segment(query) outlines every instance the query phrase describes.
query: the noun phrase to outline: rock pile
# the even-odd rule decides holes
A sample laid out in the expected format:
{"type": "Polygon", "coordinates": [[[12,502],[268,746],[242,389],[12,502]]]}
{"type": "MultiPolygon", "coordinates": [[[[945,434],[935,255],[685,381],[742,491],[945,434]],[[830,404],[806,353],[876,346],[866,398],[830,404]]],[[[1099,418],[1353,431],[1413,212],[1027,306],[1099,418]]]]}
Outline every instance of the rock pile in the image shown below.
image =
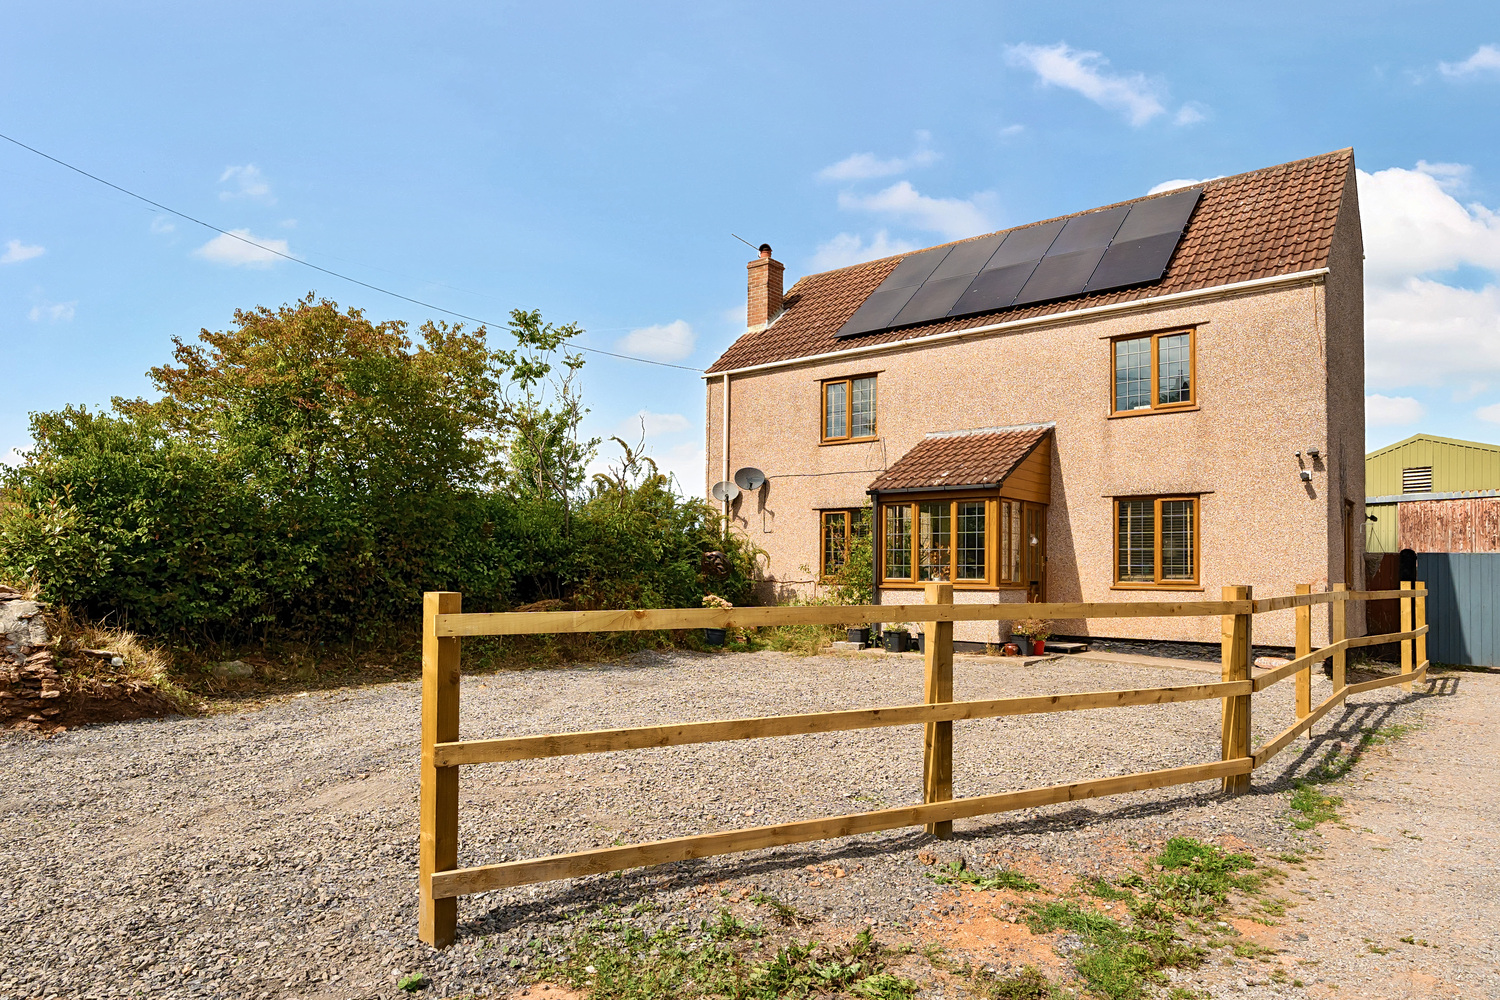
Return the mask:
{"type": "Polygon", "coordinates": [[[111,680],[70,673],[89,659],[109,661],[120,667],[124,663],[106,650],[71,649],[59,660],[57,645],[49,634],[42,604],[11,588],[0,585],[0,728],[19,728],[49,735],[77,725],[172,714],[177,709],[149,683],[132,680],[111,680]]]}

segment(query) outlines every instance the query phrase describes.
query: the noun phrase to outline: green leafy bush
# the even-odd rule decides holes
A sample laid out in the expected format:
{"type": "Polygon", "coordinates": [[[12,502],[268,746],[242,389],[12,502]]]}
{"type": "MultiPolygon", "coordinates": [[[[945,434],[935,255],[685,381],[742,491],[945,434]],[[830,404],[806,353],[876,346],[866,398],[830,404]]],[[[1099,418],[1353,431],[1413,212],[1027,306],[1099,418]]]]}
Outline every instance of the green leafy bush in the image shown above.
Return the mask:
{"type": "Polygon", "coordinates": [[[726,552],[710,588],[737,604],[749,602],[755,555],[704,502],[681,498],[651,462],[625,445],[621,465],[589,482],[584,474],[598,443],[579,439],[584,412],[574,381],[582,359],[559,351],[580,330],[545,324],[537,313],[512,313],[513,350],[492,349],[484,331],[428,322],[412,337],[401,322],[379,323],[310,296],[290,306],[237,312],[230,330],[202,333],[196,345],[175,340],[174,363],[151,369],[159,400],[115,399],[108,413],[73,407],[32,416],[33,445],[20,466],[0,472],[0,576],[36,581],[45,599],[72,605],[92,617],[178,640],[342,639],[413,627],[424,590],[460,590],[468,611],[502,610],[546,600],[571,608],[697,606],[704,591],[703,553],[726,552]]]}

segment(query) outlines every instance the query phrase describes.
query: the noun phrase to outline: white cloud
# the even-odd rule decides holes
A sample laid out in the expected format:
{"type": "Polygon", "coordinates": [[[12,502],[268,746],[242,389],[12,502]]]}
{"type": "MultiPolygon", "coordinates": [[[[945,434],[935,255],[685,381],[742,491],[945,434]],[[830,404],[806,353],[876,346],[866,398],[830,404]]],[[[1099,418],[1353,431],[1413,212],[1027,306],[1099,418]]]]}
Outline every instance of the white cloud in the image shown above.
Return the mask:
{"type": "Polygon", "coordinates": [[[1006,47],[1006,56],[1011,65],[1029,69],[1036,73],[1042,83],[1073,90],[1108,110],[1121,112],[1132,126],[1141,126],[1166,111],[1160,97],[1161,88],[1141,74],[1120,75],[1107,72],[1108,60],[1099,52],[1074,50],[1064,42],[1048,46],[1021,44],[1006,47]]]}
{"type": "Polygon", "coordinates": [[[939,160],[941,155],[928,148],[930,133],[921,130],[917,133],[918,145],[908,156],[883,159],[870,152],[856,153],[821,170],[818,175],[821,179],[845,181],[869,179],[896,175],[917,167],[925,167],[939,160]]]}
{"type": "Polygon", "coordinates": [[[1156,194],[1171,190],[1188,187],[1204,183],[1208,181],[1218,179],[1225,175],[1216,175],[1212,177],[1197,179],[1187,178],[1173,179],[1159,183],[1148,190],[1147,195],[1156,194]]]}
{"type": "Polygon", "coordinates": [[[1470,77],[1484,72],[1500,73],[1500,48],[1492,44],[1485,44],[1479,46],[1469,58],[1461,62],[1456,63],[1440,62],[1438,68],[1443,75],[1451,79],[1470,77]]]}
{"type": "Polygon", "coordinates": [[[33,322],[40,322],[44,320],[54,323],[71,321],[75,317],[77,301],[59,303],[40,303],[32,307],[28,314],[28,318],[33,322]]]}
{"type": "Polygon", "coordinates": [[[999,135],[1003,138],[1009,138],[1020,134],[1025,131],[1025,125],[1017,123],[1004,127],[999,131],[999,135]]]}
{"type": "Polygon", "coordinates": [[[37,257],[45,253],[45,248],[39,245],[24,245],[20,240],[12,239],[5,244],[5,250],[0,255],[0,264],[8,264],[17,263],[37,257]]]}
{"type": "Polygon", "coordinates": [[[1430,164],[1420,160],[1415,170],[1393,168],[1369,174],[1360,171],[1358,179],[1367,256],[1366,279],[1387,286],[1399,284],[1410,276],[1450,270],[1465,264],[1500,271],[1500,214],[1480,204],[1463,205],[1453,195],[1462,189],[1468,168],[1452,164],[1430,164]]]}
{"type": "Polygon", "coordinates": [[[972,199],[934,198],[920,193],[907,181],[903,180],[873,195],[858,195],[848,192],[840,192],[839,205],[842,209],[866,211],[891,216],[917,228],[939,233],[948,238],[955,239],[975,235],[992,229],[986,207],[993,202],[993,195],[987,192],[976,195],[972,199]]]}
{"type": "Polygon", "coordinates": [[[26,458],[24,449],[15,447],[11,447],[3,457],[0,457],[0,464],[14,468],[22,466],[25,462],[26,458]]]}
{"type": "Polygon", "coordinates": [[[1208,114],[1208,107],[1199,102],[1188,102],[1182,106],[1174,116],[1173,123],[1180,126],[1196,124],[1207,120],[1208,114]]]}
{"type": "Polygon", "coordinates": [[[1475,416],[1479,419],[1487,422],[1500,423],[1500,402],[1482,407],[1475,411],[1475,416]]]}
{"type": "Polygon", "coordinates": [[[643,434],[647,438],[687,431],[692,425],[685,415],[674,413],[657,413],[645,408],[620,423],[613,433],[627,440],[635,440],[643,434]]]}
{"type": "Polygon", "coordinates": [[[1425,417],[1426,411],[1422,403],[1413,397],[1405,396],[1394,397],[1377,394],[1365,396],[1366,418],[1366,426],[1398,426],[1416,423],[1425,417]]]}
{"type": "Polygon", "coordinates": [[[1500,375],[1500,287],[1490,284],[1476,291],[1414,276],[1392,287],[1366,280],[1366,339],[1367,381],[1372,387],[1439,386],[1454,380],[1468,381],[1480,375],[1500,375]]]}
{"type": "Polygon", "coordinates": [[[150,231],[155,234],[169,234],[175,232],[176,228],[175,224],[169,217],[159,214],[152,217],[150,225],[150,231]]]}
{"type": "Polygon", "coordinates": [[[253,236],[248,229],[237,229],[217,236],[193,251],[194,255],[213,262],[233,266],[266,267],[283,258],[277,255],[291,255],[287,240],[264,238],[253,236]]]}
{"type": "Polygon", "coordinates": [[[267,204],[274,204],[276,200],[267,182],[258,167],[252,164],[241,166],[230,166],[224,171],[219,180],[219,184],[229,184],[231,189],[222,191],[219,196],[221,200],[247,199],[261,201],[267,204]]]}
{"type": "Polygon", "coordinates": [[[842,233],[818,246],[809,264],[812,271],[820,272],[906,252],[918,248],[916,244],[901,240],[892,240],[885,230],[879,230],[868,244],[856,234],[842,233]]]}
{"type": "Polygon", "coordinates": [[[692,353],[696,345],[696,334],[687,322],[681,319],[668,323],[635,329],[616,342],[616,347],[621,352],[663,361],[675,361],[684,359],[692,353]]]}

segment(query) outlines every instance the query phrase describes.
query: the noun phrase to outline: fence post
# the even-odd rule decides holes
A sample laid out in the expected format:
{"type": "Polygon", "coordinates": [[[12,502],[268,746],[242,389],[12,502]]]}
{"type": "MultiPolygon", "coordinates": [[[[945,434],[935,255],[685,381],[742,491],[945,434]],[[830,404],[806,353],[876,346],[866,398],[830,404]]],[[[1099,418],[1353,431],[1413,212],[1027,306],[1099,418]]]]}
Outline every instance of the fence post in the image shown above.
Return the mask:
{"type": "MultiPolygon", "coordinates": [[[[1295,657],[1300,658],[1312,652],[1311,634],[1311,605],[1295,607],[1295,657]]],[[[1296,695],[1296,714],[1299,721],[1311,714],[1312,707],[1311,688],[1311,664],[1297,673],[1295,681],[1296,695]]],[[[1312,591],[1311,584],[1296,584],[1295,589],[1296,596],[1309,596],[1312,591]]]]}
{"type": "MultiPolygon", "coordinates": [[[[1330,641],[1336,643],[1347,638],[1347,613],[1348,599],[1344,598],[1333,602],[1330,606],[1330,641]]],[[[1340,692],[1346,685],[1347,652],[1341,648],[1333,656],[1332,682],[1335,694],[1340,692]]],[[[1342,583],[1332,584],[1332,590],[1337,593],[1347,592],[1349,585],[1342,583]]]]}
{"type": "MultiPolygon", "coordinates": [[[[1419,629],[1427,625],[1427,620],[1425,607],[1426,593],[1425,582],[1419,581],[1417,585],[1423,590],[1414,600],[1415,606],[1415,620],[1414,627],[1419,629]]],[[[1427,634],[1416,637],[1416,663],[1418,667],[1427,662],[1427,634]]]]}
{"type": "MultiPolygon", "coordinates": [[[[929,704],[953,701],[953,622],[925,622],[925,701],[929,704]]],[[[926,723],[924,747],[924,801],[928,803],[952,800],[952,748],[953,722],[926,723]]],[[[953,589],[951,583],[933,583],[925,587],[925,603],[951,605],[953,601],[953,589]]],[[[926,824],[926,831],[940,839],[949,839],[952,834],[952,820],[926,824]]]]}
{"type": "Polygon", "coordinates": [[[452,944],[456,931],[456,898],[433,899],[431,881],[433,873],[457,868],[459,767],[437,767],[434,763],[434,744],[459,740],[460,639],[436,636],[436,615],[461,613],[461,594],[452,592],[428,592],[424,595],[423,618],[423,676],[422,683],[419,863],[419,939],[439,949],[452,944]]]}
{"type": "MultiPolygon", "coordinates": [[[[1413,658],[1414,647],[1412,638],[1401,639],[1401,674],[1410,675],[1414,669],[1413,658]]],[[[1412,631],[1413,626],[1412,621],[1413,617],[1412,598],[1408,596],[1400,598],[1400,632],[1412,631]]],[[[1410,591],[1414,584],[1409,580],[1402,580],[1399,587],[1403,591],[1410,591]]],[[[1412,691],[1412,683],[1408,681],[1401,684],[1402,691],[1412,691]]]]}
{"type": "MultiPolygon", "coordinates": [[[[1250,659],[1252,614],[1224,614],[1222,621],[1221,675],[1224,682],[1250,680],[1250,659]]],[[[1238,759],[1250,756],[1251,696],[1247,695],[1222,698],[1222,756],[1224,760],[1238,759]]],[[[1250,789],[1250,773],[1223,777],[1223,791],[1231,793],[1243,793],[1250,789]]],[[[1238,602],[1252,600],[1252,588],[1248,586],[1224,586],[1221,592],[1221,600],[1238,602]]]]}

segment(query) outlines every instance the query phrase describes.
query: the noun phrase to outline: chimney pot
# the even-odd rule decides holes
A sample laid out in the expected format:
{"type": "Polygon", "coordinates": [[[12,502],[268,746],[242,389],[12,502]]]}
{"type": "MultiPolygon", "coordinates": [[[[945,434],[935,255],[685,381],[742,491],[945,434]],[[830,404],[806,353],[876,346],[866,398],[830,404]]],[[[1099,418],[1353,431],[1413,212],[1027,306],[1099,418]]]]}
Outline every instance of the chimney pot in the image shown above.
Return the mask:
{"type": "Polygon", "coordinates": [[[783,287],[784,265],[772,257],[772,249],[768,243],[759,246],[759,258],[747,263],[748,275],[747,325],[751,328],[762,328],[774,320],[783,309],[783,287]]]}

